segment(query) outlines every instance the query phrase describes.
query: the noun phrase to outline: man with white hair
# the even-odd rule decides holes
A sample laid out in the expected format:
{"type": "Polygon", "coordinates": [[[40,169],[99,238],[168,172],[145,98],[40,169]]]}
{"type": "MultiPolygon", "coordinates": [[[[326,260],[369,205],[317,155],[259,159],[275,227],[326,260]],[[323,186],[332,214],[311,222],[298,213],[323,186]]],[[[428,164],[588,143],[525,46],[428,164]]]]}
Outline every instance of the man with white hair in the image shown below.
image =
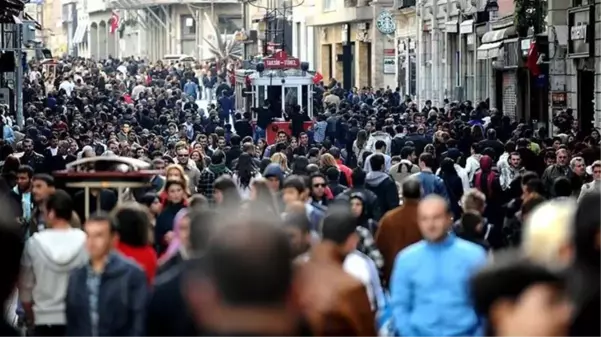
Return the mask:
{"type": "Polygon", "coordinates": [[[570,172],[571,172],[568,176],[570,179],[572,187],[572,195],[579,195],[582,187],[587,181],[586,167],[584,159],[581,157],[573,157],[570,162],[570,172]]]}

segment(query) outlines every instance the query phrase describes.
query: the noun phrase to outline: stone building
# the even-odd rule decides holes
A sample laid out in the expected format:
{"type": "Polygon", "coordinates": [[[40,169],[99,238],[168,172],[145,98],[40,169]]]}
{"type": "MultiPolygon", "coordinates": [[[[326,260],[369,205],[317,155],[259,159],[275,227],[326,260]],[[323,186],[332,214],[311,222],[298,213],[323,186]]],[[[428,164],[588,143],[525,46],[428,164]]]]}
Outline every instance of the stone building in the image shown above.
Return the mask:
{"type": "Polygon", "coordinates": [[[381,0],[369,2],[364,0],[324,0],[315,2],[314,12],[311,16],[306,17],[306,25],[314,28],[315,33],[316,63],[315,69],[321,72],[326,82],[333,78],[342,83],[345,88],[369,86],[377,88],[389,86],[393,88],[397,86],[396,74],[395,29],[396,23],[392,12],[394,1],[390,0],[381,0]]]}

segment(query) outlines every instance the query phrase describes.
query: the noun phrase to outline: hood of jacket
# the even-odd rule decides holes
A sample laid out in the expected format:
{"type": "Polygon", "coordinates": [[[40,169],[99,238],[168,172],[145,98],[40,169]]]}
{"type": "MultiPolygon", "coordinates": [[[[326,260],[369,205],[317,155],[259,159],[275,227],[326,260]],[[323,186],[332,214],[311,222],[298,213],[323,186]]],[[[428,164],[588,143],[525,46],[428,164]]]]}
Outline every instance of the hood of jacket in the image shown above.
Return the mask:
{"type": "Polygon", "coordinates": [[[74,267],[80,265],[81,261],[79,258],[82,254],[87,254],[85,250],[86,235],[81,229],[72,229],[62,230],[48,229],[35,234],[28,240],[31,240],[31,245],[36,248],[39,256],[46,260],[51,267],[58,271],[65,271],[70,270],[74,267]]]}
{"type": "Polygon", "coordinates": [[[480,158],[480,167],[483,172],[489,172],[492,170],[493,162],[490,156],[485,155],[480,158]]]}
{"type": "Polygon", "coordinates": [[[387,173],[379,171],[370,171],[366,176],[366,184],[370,186],[375,187],[377,186],[384,181],[390,177],[387,173]]]}
{"type": "Polygon", "coordinates": [[[263,173],[263,177],[268,178],[274,176],[278,178],[280,182],[283,182],[284,177],[284,173],[281,168],[279,164],[275,163],[270,163],[265,169],[263,173]]]}

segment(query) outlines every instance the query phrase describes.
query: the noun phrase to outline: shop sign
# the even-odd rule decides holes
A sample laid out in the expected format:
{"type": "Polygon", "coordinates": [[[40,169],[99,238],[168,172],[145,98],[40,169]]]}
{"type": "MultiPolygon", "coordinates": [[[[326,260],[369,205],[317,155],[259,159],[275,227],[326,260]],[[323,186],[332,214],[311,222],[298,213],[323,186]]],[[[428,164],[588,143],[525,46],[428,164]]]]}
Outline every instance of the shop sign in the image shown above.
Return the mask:
{"type": "Polygon", "coordinates": [[[396,31],[396,23],[392,15],[389,11],[383,10],[378,16],[376,20],[376,26],[379,31],[383,34],[387,35],[391,35],[395,33],[396,31]]]}
{"type": "Polygon", "coordinates": [[[595,21],[593,16],[595,11],[590,5],[585,7],[580,7],[568,10],[569,37],[568,42],[568,56],[573,58],[580,57],[593,57],[592,53],[594,52],[594,23],[595,21]]]}
{"type": "Polygon", "coordinates": [[[272,57],[264,58],[263,62],[266,69],[291,69],[300,67],[300,60],[297,58],[289,57],[286,52],[282,51],[278,51],[272,57]]]}
{"type": "Polygon", "coordinates": [[[396,74],[397,69],[396,62],[396,58],[393,56],[385,56],[383,59],[383,73],[386,74],[396,74]]]}
{"type": "Polygon", "coordinates": [[[566,107],[567,105],[567,93],[565,92],[552,92],[551,96],[552,106],[557,107],[566,107]]]}

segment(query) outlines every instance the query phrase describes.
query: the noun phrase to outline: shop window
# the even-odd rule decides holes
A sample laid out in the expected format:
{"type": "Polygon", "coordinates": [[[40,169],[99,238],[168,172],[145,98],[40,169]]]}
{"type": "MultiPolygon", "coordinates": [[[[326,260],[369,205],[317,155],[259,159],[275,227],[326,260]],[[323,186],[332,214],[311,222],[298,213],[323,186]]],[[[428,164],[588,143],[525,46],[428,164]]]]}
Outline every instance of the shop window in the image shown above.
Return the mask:
{"type": "Polygon", "coordinates": [[[184,39],[190,39],[188,38],[194,39],[196,34],[196,23],[192,15],[182,15],[181,17],[180,15],[181,25],[181,38],[184,39]]]}
{"type": "Polygon", "coordinates": [[[519,66],[520,54],[519,46],[517,40],[515,41],[506,41],[504,44],[504,60],[506,68],[514,68],[519,66]]]}
{"type": "Polygon", "coordinates": [[[335,11],[336,9],[336,0],[324,0],[323,5],[323,10],[324,12],[329,11],[335,11]]]}

